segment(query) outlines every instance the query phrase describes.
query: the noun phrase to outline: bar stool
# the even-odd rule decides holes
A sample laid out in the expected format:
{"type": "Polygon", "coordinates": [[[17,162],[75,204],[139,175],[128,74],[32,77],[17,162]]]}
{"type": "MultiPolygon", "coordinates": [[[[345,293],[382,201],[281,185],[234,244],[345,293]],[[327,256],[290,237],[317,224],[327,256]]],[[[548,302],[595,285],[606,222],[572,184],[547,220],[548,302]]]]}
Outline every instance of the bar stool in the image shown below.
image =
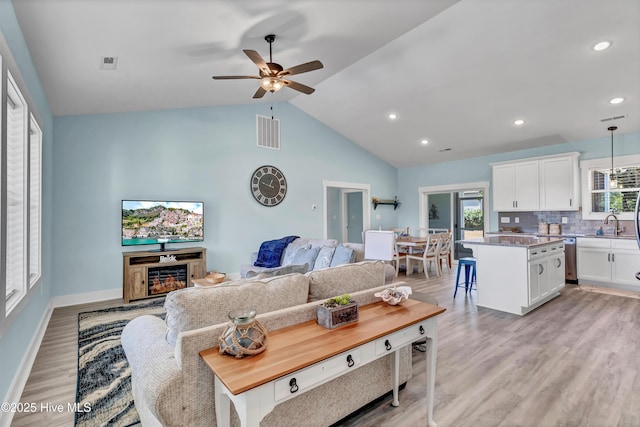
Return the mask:
{"type": "Polygon", "coordinates": [[[457,293],[458,287],[461,287],[459,279],[462,266],[464,266],[465,272],[465,282],[464,280],[465,294],[473,289],[473,283],[476,283],[476,288],[477,290],[476,275],[476,259],[472,257],[466,257],[458,260],[458,265],[456,281],[456,285],[454,295],[454,299],[457,293]],[[470,274],[470,269],[471,271],[471,277],[470,274]]]}

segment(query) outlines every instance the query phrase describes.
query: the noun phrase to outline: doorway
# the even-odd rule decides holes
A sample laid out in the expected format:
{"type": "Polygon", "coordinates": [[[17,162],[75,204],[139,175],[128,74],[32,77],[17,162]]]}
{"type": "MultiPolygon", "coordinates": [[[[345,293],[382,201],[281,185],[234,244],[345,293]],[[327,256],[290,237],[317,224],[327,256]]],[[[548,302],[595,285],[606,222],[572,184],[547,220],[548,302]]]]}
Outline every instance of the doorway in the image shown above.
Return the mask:
{"type": "MultiPolygon", "coordinates": [[[[488,194],[489,182],[478,182],[419,188],[420,202],[419,210],[420,228],[446,228],[452,230],[454,242],[461,239],[480,237],[484,236],[484,231],[489,229],[489,215],[484,214],[488,211],[488,198],[484,196],[488,194]]],[[[468,256],[472,256],[472,251],[465,248],[457,242],[454,246],[454,260],[468,256]]]]}
{"type": "Polygon", "coordinates": [[[340,242],[363,243],[362,237],[363,231],[370,228],[370,207],[369,200],[370,188],[368,184],[349,183],[345,182],[323,181],[323,204],[324,210],[323,217],[324,239],[334,239],[340,242]]]}
{"type": "MultiPolygon", "coordinates": [[[[483,237],[484,235],[484,194],[482,190],[469,190],[454,193],[455,201],[455,209],[456,225],[454,229],[454,241],[483,237]]],[[[454,248],[454,258],[458,259],[466,257],[472,257],[473,253],[471,249],[463,247],[461,243],[455,243],[454,248]]]]}

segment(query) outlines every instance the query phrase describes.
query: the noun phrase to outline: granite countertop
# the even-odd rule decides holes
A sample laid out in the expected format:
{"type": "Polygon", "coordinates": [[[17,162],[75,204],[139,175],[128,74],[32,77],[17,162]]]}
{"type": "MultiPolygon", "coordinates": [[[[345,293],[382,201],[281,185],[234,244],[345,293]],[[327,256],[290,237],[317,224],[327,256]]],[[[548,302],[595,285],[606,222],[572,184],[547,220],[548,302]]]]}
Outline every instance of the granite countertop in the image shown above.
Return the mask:
{"type": "Polygon", "coordinates": [[[595,235],[597,234],[569,233],[563,233],[559,235],[551,234],[543,235],[536,232],[518,232],[520,233],[501,231],[486,232],[486,236],[519,236],[542,237],[568,238],[572,237],[577,238],[583,237],[590,238],[597,238],[620,239],[626,239],[635,240],[635,234],[624,234],[615,236],[611,234],[595,235]]]}
{"type": "Polygon", "coordinates": [[[511,234],[507,235],[494,235],[481,238],[471,239],[456,241],[458,243],[474,245],[512,246],[517,247],[533,247],[546,244],[563,241],[563,238],[559,237],[538,237],[524,234],[520,235],[516,234],[511,234]]]}

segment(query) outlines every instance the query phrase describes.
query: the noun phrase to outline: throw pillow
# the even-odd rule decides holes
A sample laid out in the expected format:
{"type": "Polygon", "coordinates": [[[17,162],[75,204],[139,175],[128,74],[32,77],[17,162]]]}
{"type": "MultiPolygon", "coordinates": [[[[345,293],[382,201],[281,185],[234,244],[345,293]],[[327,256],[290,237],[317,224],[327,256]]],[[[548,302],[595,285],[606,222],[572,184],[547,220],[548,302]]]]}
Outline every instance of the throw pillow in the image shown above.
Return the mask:
{"type": "Polygon", "coordinates": [[[302,240],[297,238],[297,240],[289,244],[285,249],[283,256],[281,265],[283,266],[293,264],[293,259],[298,249],[303,248],[309,248],[311,247],[306,241],[298,242],[302,240]]]}
{"type": "Polygon", "coordinates": [[[336,247],[322,247],[319,252],[312,270],[316,270],[330,267],[331,261],[333,257],[336,247]]]}
{"type": "Polygon", "coordinates": [[[330,264],[331,268],[339,265],[352,263],[354,259],[354,253],[353,249],[346,247],[342,245],[338,245],[335,250],[333,257],[330,264]]]}
{"type": "Polygon", "coordinates": [[[296,252],[292,262],[295,265],[299,265],[308,264],[309,266],[313,266],[320,250],[320,247],[316,247],[314,248],[299,248],[296,252]]]}

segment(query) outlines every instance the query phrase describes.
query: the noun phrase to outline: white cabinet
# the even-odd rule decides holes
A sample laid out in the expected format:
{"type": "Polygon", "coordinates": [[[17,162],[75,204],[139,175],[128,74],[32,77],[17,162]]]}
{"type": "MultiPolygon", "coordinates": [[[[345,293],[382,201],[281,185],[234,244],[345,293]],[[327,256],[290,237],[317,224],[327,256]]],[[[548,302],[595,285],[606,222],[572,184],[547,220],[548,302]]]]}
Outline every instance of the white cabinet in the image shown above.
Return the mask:
{"type": "Polygon", "coordinates": [[[495,211],[530,211],[539,209],[539,187],[538,164],[537,160],[532,162],[527,162],[497,165],[493,167],[493,202],[495,211]]]}
{"type": "Polygon", "coordinates": [[[574,210],[578,210],[579,204],[579,180],[577,154],[570,157],[552,158],[540,160],[539,164],[540,180],[540,210],[561,210],[565,211],[574,210]]]}
{"type": "Polygon", "coordinates": [[[529,276],[528,293],[529,305],[532,305],[542,300],[555,293],[565,286],[564,249],[564,244],[561,242],[540,247],[529,250],[529,276]]]}
{"type": "Polygon", "coordinates": [[[579,210],[579,193],[580,195],[578,161],[579,153],[566,153],[561,155],[546,156],[510,162],[492,163],[493,210],[506,212],[513,211],[563,210],[579,210]]]}
{"type": "Polygon", "coordinates": [[[634,276],[640,265],[640,253],[635,240],[599,238],[577,238],[577,255],[578,279],[580,283],[588,283],[610,285],[636,290],[640,287],[640,283],[634,276]]]}

